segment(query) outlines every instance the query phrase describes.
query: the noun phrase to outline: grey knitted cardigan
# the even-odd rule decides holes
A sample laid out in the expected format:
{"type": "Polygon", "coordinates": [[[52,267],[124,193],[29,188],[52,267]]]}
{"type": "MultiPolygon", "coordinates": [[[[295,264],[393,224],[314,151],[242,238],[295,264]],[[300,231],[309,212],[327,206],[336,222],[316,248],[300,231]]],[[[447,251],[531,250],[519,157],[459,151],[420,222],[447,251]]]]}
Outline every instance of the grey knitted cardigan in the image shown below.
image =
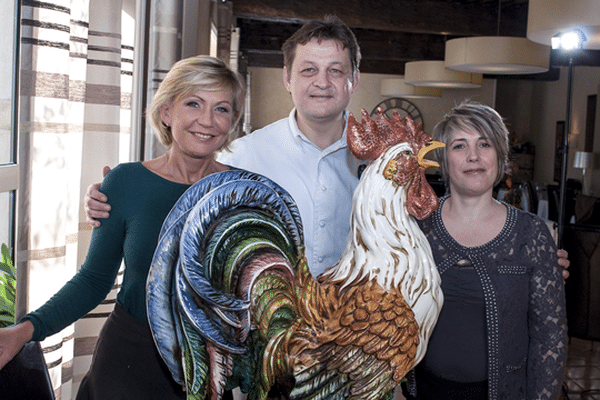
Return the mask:
{"type": "MultiPolygon", "coordinates": [[[[436,213],[419,224],[430,242],[438,269],[443,280],[444,272],[463,258],[468,258],[475,267],[483,289],[486,314],[489,400],[502,399],[558,399],[564,376],[568,341],[567,332],[564,287],[561,268],[557,263],[556,247],[548,228],[543,220],[532,214],[509,206],[507,220],[500,234],[490,242],[480,247],[468,248],[460,245],[450,236],[443,224],[440,211],[447,197],[443,197],[436,213]]],[[[413,396],[417,394],[414,371],[408,374],[407,389],[413,396]]]]}

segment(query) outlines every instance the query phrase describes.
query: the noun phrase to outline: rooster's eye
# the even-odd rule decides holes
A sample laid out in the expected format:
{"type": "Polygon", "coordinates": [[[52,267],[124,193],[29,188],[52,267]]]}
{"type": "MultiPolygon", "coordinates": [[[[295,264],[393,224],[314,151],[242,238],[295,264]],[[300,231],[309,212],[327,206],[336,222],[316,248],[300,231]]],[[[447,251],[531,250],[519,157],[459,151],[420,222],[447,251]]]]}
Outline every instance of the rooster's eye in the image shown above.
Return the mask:
{"type": "Polygon", "coordinates": [[[409,150],[406,150],[401,153],[405,156],[411,156],[412,154],[413,153],[409,150]]]}

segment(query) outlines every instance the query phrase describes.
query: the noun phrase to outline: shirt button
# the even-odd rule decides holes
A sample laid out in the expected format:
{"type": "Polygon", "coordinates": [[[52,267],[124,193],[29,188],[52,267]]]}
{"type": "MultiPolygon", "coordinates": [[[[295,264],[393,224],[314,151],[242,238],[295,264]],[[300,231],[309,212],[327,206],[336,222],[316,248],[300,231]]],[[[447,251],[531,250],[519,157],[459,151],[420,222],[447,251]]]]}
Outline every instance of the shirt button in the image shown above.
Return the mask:
{"type": "Polygon", "coordinates": [[[323,257],[319,257],[318,260],[319,262],[323,262],[323,257]]]}
{"type": "Polygon", "coordinates": [[[326,224],[325,221],[320,221],[319,225],[321,226],[319,227],[325,227],[326,224]]]}
{"type": "Polygon", "coordinates": [[[328,190],[327,189],[327,187],[323,185],[322,187],[321,185],[321,190],[324,191],[328,190]]]}

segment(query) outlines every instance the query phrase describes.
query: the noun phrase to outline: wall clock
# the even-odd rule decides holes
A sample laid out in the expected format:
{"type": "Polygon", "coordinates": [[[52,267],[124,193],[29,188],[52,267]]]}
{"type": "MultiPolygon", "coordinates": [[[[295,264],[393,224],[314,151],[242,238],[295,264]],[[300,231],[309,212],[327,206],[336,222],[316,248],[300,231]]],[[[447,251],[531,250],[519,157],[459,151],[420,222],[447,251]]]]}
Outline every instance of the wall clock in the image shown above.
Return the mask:
{"type": "Polygon", "coordinates": [[[399,113],[400,117],[404,118],[407,114],[411,117],[415,123],[421,123],[423,130],[423,119],[421,114],[417,107],[413,103],[406,99],[402,98],[389,98],[376,105],[371,113],[371,117],[375,117],[377,114],[377,108],[380,107],[382,108],[385,114],[388,119],[392,117],[392,110],[397,109],[399,113]]]}

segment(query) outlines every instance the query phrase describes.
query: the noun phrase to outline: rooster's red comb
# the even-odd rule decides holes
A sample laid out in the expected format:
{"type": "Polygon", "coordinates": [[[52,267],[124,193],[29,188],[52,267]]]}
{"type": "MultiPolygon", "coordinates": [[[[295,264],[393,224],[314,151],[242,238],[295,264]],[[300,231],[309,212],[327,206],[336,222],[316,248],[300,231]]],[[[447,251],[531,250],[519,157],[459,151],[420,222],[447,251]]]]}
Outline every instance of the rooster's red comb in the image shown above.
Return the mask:
{"type": "Polygon", "coordinates": [[[359,124],[351,112],[348,118],[347,141],[350,150],[355,157],[362,160],[373,160],[380,156],[387,147],[402,142],[409,142],[415,151],[415,153],[422,147],[431,141],[431,137],[426,133],[421,130],[421,123],[416,123],[408,116],[401,118],[397,110],[394,108],[392,118],[388,120],[382,108],[378,106],[376,120],[372,119],[365,109],[361,109],[362,120],[359,124]]]}

